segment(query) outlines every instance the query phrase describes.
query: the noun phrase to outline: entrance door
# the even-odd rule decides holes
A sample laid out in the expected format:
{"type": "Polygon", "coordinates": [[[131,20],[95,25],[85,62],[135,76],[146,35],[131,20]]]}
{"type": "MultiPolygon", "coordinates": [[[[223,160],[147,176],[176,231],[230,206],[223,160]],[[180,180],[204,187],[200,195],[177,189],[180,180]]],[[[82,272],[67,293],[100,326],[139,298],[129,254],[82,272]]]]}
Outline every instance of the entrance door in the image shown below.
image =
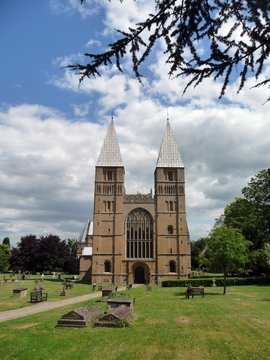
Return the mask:
{"type": "Polygon", "coordinates": [[[138,266],[135,270],[134,275],[134,283],[140,284],[144,284],[145,282],[145,272],[143,267],[142,266],[138,266]]]}

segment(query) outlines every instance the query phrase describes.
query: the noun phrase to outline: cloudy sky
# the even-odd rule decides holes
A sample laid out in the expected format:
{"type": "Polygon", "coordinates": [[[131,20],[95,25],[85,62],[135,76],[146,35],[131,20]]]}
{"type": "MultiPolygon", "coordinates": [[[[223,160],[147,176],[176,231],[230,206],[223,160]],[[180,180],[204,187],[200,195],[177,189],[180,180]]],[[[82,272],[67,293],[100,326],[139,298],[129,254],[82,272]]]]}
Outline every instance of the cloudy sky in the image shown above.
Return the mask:
{"type": "MultiPolygon", "coordinates": [[[[262,105],[269,95],[266,88],[250,89],[255,80],[249,77],[246,89],[236,96],[237,83],[231,84],[224,99],[218,102],[221,85],[208,80],[195,90],[191,89],[182,97],[185,79],[168,79],[161,43],[143,69],[147,76],[142,87],[130,71],[130,59],[125,60],[123,74],[113,68],[102,71],[102,78],[87,80],[78,88],[78,76],[66,70],[64,66],[81,60],[84,52],[98,52],[106,49],[106,45],[116,39],[115,28],[125,29],[144,18],[145,14],[153,12],[153,1],[127,0],[122,4],[117,0],[88,0],[87,6],[81,6],[78,0],[49,0],[45,1],[29,0],[0,0],[0,136],[0,242],[7,235],[14,246],[26,234],[58,234],[62,239],[78,238],[88,217],[92,215],[94,178],[94,168],[112,113],[114,118],[126,173],[126,193],[148,193],[153,186],[153,175],[160,145],[168,114],[186,169],[186,188],[188,220],[192,241],[208,234],[216,218],[222,214],[224,206],[241,194],[241,190],[257,172],[269,166],[270,152],[270,103],[262,105]]],[[[270,76],[269,64],[261,76],[270,76]]]]}

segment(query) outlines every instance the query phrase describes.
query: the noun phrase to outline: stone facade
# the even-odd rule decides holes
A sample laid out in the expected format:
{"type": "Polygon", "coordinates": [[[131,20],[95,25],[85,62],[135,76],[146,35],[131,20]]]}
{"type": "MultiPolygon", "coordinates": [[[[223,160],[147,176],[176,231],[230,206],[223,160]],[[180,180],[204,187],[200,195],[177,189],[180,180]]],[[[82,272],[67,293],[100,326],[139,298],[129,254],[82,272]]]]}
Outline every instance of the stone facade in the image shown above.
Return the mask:
{"type": "Polygon", "coordinates": [[[97,163],[95,177],[93,232],[91,240],[92,255],[88,260],[81,255],[82,272],[91,274],[91,282],[97,284],[106,284],[159,283],[163,280],[184,278],[188,276],[191,270],[190,243],[186,216],[184,167],[169,122],[167,122],[154,175],[155,187],[154,194],[125,194],[125,171],[112,119],[97,163]],[[89,263],[88,271],[84,268],[89,263]]]}

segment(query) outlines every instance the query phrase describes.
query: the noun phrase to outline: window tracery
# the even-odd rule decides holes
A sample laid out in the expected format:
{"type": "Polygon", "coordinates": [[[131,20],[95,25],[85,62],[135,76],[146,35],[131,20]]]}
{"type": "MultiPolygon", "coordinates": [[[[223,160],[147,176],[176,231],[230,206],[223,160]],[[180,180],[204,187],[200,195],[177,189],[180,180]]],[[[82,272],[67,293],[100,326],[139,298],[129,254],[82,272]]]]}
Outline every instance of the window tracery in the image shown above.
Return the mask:
{"type": "Polygon", "coordinates": [[[126,222],[126,254],[127,258],[153,258],[153,220],[151,214],[142,208],[138,208],[129,213],[126,222]]]}

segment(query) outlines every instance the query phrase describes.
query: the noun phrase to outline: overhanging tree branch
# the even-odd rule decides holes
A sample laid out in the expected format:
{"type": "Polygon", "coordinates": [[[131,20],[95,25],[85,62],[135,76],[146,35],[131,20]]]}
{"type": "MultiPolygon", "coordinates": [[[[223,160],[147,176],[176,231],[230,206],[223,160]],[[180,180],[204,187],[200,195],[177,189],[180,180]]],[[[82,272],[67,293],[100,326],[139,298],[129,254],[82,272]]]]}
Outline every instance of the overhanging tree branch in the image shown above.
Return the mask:
{"type": "MultiPolygon", "coordinates": [[[[225,1],[217,0],[156,0],[155,14],[149,14],[145,21],[138,23],[135,28],[129,28],[127,32],[117,30],[123,37],[108,45],[110,49],[100,54],[84,53],[89,62],[85,64],[75,64],[67,66],[70,70],[80,73],[80,83],[86,78],[101,76],[101,67],[115,64],[119,71],[123,71],[121,63],[126,55],[130,52],[132,61],[132,69],[136,77],[141,81],[141,66],[159,41],[163,41],[165,45],[164,53],[167,57],[165,61],[169,66],[168,76],[173,77],[185,77],[190,78],[183,92],[191,85],[196,86],[211,76],[214,80],[221,79],[222,83],[220,98],[224,95],[229,83],[239,77],[238,93],[242,90],[248,77],[253,76],[257,82],[267,64],[270,52],[270,2],[263,0],[229,0],[225,1]]],[[[270,84],[270,79],[263,79],[253,86],[258,87],[270,84]]],[[[81,4],[87,0],[80,0],[81,4]]]]}

